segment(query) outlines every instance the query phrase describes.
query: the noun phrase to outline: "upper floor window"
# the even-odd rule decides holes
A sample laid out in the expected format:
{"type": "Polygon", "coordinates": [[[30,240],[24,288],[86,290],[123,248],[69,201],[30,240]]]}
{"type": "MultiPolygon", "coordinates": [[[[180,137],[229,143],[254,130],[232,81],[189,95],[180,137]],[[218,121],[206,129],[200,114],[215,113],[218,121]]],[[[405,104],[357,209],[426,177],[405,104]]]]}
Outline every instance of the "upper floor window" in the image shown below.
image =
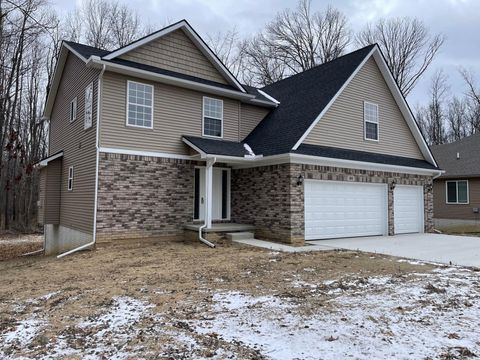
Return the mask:
{"type": "Polygon", "coordinates": [[[86,129],[90,128],[92,126],[93,106],[93,83],[90,83],[85,89],[85,109],[84,128],[86,129]]]}
{"type": "Polygon", "coordinates": [[[223,137],[223,101],[221,100],[207,97],[203,97],[203,136],[223,137]]]}
{"type": "Polygon", "coordinates": [[[70,166],[68,172],[68,182],[67,180],[68,191],[72,191],[73,189],[73,178],[74,174],[73,170],[73,166],[70,166]]]}
{"type": "Polygon", "coordinates": [[[152,85],[145,84],[131,81],[127,81],[127,125],[132,126],[148,128],[153,128],[153,92],[154,90],[152,85]]]}
{"type": "Polygon", "coordinates": [[[71,101],[70,106],[70,117],[69,115],[70,122],[72,122],[76,120],[77,108],[77,97],[76,97],[71,101]]]}
{"type": "Polygon", "coordinates": [[[364,102],[364,136],[365,140],[370,140],[379,141],[379,126],[378,109],[378,105],[373,103],[368,102],[364,102]]]}
{"type": "Polygon", "coordinates": [[[456,181],[446,181],[446,186],[447,204],[469,204],[468,187],[468,180],[458,180],[456,181]]]}

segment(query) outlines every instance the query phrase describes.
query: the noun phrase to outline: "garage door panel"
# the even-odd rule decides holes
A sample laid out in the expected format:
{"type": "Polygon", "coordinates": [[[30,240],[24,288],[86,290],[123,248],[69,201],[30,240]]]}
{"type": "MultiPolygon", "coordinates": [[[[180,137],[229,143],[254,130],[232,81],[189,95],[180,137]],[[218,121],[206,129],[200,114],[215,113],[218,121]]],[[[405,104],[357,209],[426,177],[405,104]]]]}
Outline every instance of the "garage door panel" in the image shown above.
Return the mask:
{"type": "Polygon", "coordinates": [[[423,194],[423,186],[410,186],[400,185],[395,188],[394,193],[394,222],[395,234],[414,233],[423,232],[424,217],[423,194]]]}
{"type": "Polygon", "coordinates": [[[382,235],[386,233],[386,186],[382,184],[374,184],[310,180],[305,182],[305,240],[347,237],[377,235],[382,235]]]}

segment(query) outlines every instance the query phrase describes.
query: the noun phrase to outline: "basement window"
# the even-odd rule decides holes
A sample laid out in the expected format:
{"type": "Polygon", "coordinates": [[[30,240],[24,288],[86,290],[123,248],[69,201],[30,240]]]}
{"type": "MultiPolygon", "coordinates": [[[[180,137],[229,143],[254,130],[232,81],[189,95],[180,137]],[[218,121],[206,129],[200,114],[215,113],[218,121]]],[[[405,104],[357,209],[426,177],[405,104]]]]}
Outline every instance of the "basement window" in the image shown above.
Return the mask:
{"type": "Polygon", "coordinates": [[[74,175],[73,166],[70,166],[68,172],[68,182],[67,180],[68,186],[68,191],[72,191],[73,189],[73,177],[74,175]]]}
{"type": "Polygon", "coordinates": [[[203,97],[203,136],[217,137],[222,138],[223,136],[223,100],[216,99],[207,97],[203,97]]]}
{"type": "Polygon", "coordinates": [[[446,181],[446,188],[447,204],[469,204],[469,196],[468,192],[469,189],[468,180],[458,180],[454,181],[446,181]]]}
{"type": "Polygon", "coordinates": [[[378,105],[373,103],[368,102],[364,102],[364,139],[367,140],[379,141],[379,128],[378,109],[378,105]]]}

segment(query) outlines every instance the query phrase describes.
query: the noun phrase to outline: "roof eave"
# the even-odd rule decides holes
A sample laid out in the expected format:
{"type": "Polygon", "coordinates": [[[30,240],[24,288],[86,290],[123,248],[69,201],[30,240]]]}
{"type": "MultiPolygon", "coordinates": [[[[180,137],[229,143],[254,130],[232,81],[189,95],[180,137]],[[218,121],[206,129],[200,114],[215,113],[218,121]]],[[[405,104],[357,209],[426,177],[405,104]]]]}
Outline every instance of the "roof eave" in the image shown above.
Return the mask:
{"type": "Polygon", "coordinates": [[[100,68],[105,65],[106,70],[149,80],[181,87],[204,92],[223,96],[243,101],[252,101],[256,96],[238,91],[226,89],[223,88],[188,80],[144,70],[103,60],[97,56],[92,56],[87,60],[87,65],[100,68]]]}

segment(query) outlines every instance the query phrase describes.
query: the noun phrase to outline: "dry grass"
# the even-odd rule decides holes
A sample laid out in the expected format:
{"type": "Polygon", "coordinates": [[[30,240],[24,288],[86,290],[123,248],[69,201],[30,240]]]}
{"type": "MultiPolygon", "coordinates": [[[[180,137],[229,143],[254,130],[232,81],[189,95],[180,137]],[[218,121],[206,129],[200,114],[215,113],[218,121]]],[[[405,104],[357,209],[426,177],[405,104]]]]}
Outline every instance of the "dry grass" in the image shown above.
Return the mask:
{"type": "Polygon", "coordinates": [[[12,232],[7,233],[0,233],[0,261],[17,257],[27,253],[43,249],[43,235],[39,234],[20,234],[12,232]]]}
{"type": "MultiPolygon", "coordinates": [[[[38,312],[49,325],[33,340],[29,349],[11,347],[7,350],[13,355],[25,354],[41,358],[54,339],[67,339],[70,347],[88,348],[88,344],[80,342],[83,337],[89,337],[78,326],[79,321],[97,317],[112,304],[112,299],[124,297],[133,298],[155,306],[155,313],[174,319],[179,319],[173,326],[184,327],[187,320],[204,316],[197,306],[206,307],[211,303],[212,292],[234,291],[255,296],[268,295],[287,299],[293,303],[304,304],[303,312],[306,316],[314,309],[328,306],[327,288],[321,296],[321,286],[314,296],[310,288],[303,286],[291,286],[295,281],[319,284],[327,280],[337,280],[340,287],[347,287],[353,278],[357,282],[372,276],[402,276],[409,273],[429,271],[432,267],[427,265],[419,266],[404,262],[400,263],[390,257],[349,251],[341,252],[336,251],[292,254],[274,253],[267,250],[226,243],[214,249],[195,243],[164,242],[158,243],[144,243],[132,241],[123,241],[113,245],[99,245],[95,251],[79,253],[62,259],[51,257],[27,257],[0,262],[0,335],[11,329],[22,319],[27,319],[38,312]]],[[[166,340],[136,335],[128,346],[140,346],[145,349],[145,353],[159,353],[170,354],[170,358],[179,358],[190,350],[180,349],[166,340]]],[[[262,358],[254,349],[233,343],[226,343],[239,358],[262,358]]],[[[141,333],[149,330],[149,322],[141,324],[141,333]]],[[[200,341],[221,341],[207,336],[200,341]]],[[[207,349],[217,346],[206,344],[207,349]]]]}
{"type": "Polygon", "coordinates": [[[462,225],[443,228],[441,230],[443,233],[451,235],[457,235],[476,236],[480,236],[480,224],[478,225],[462,225]]]}

